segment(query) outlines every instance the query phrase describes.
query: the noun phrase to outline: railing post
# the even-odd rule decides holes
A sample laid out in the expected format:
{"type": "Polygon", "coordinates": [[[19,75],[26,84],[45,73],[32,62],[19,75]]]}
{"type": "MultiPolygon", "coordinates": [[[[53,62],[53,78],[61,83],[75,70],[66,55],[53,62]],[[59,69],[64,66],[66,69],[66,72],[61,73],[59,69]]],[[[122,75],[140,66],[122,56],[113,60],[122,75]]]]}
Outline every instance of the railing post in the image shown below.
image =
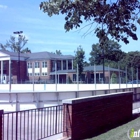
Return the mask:
{"type": "MultiPolygon", "coordinates": [[[[56,106],[55,134],[57,134],[57,113],[58,113],[58,108],[59,106],[56,106]]],[[[60,109],[60,108],[59,109],[60,109]]],[[[60,110],[59,110],[60,111],[60,110]]]]}
{"type": "Polygon", "coordinates": [[[1,110],[0,111],[0,140],[2,140],[3,135],[4,131],[3,133],[3,126],[4,128],[3,123],[3,112],[5,111],[1,110]]]}
{"type": "Polygon", "coordinates": [[[18,140],[18,112],[16,112],[16,140],[18,140]]]}

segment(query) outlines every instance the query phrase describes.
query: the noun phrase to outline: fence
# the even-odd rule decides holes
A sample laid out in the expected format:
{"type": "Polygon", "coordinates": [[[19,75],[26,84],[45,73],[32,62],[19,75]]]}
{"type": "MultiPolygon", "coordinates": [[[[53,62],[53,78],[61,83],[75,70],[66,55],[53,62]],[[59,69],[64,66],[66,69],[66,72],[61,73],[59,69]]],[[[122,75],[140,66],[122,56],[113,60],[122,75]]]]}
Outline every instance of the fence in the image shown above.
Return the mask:
{"type": "Polygon", "coordinates": [[[0,140],[38,140],[52,136],[63,132],[63,106],[61,105],[57,106],[54,106],[42,108],[28,110],[15,112],[11,112],[3,113],[3,119],[2,138],[0,138],[0,140]]]}
{"type": "MultiPolygon", "coordinates": [[[[126,84],[126,83],[131,84],[131,83],[136,84],[140,83],[140,68],[135,65],[136,66],[130,65],[132,66],[122,66],[121,62],[112,66],[111,64],[107,66],[103,67],[102,65],[96,65],[84,67],[82,74],[80,75],[75,71],[76,72],[72,72],[68,71],[68,74],[63,74],[56,70],[56,72],[51,75],[50,74],[50,79],[48,79],[45,77],[43,75],[43,78],[40,72],[38,76],[32,74],[32,76],[28,77],[30,79],[22,80],[22,79],[18,82],[21,84],[53,84],[58,83],[56,84],[74,83],[72,84],[81,83],[88,84],[93,83],[98,84],[102,83],[118,84],[116,83],[121,84],[121,83],[126,84]]],[[[17,79],[13,79],[13,77],[11,77],[11,79],[10,83],[13,84],[18,84],[17,79]]],[[[0,82],[3,83],[7,84],[9,83],[9,79],[7,75],[7,80],[3,81],[5,82],[0,82]]],[[[49,76],[49,73],[48,74],[49,76]]]]}
{"type": "MultiPolygon", "coordinates": [[[[66,130],[64,130],[64,126],[68,124],[63,124],[63,122],[65,115],[63,114],[65,114],[63,105],[59,105],[57,106],[45,107],[36,109],[32,109],[28,110],[11,112],[6,112],[0,111],[0,140],[39,140],[45,138],[64,132],[66,132],[66,130]]],[[[140,105],[140,95],[139,90],[134,89],[133,98],[133,110],[135,110],[140,113],[140,109],[139,111],[140,105]]]]}

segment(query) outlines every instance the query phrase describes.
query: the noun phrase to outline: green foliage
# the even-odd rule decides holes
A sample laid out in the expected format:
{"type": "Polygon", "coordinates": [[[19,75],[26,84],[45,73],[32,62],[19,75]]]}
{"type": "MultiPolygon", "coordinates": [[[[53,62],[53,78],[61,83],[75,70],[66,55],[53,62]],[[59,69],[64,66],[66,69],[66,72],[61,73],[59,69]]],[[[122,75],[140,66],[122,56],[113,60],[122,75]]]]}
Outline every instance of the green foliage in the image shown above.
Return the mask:
{"type": "Polygon", "coordinates": [[[77,49],[77,51],[75,51],[75,55],[74,64],[73,63],[74,69],[78,70],[77,69],[77,63],[78,65],[78,69],[79,77],[81,77],[83,71],[84,63],[85,56],[85,52],[80,45],[77,49]]]}
{"type": "Polygon", "coordinates": [[[84,61],[84,67],[91,65],[86,61],[84,61]]]}
{"type": "Polygon", "coordinates": [[[116,73],[112,73],[111,78],[111,82],[112,84],[116,84],[117,82],[117,77],[116,73]]]}
{"type": "Polygon", "coordinates": [[[31,53],[31,51],[28,47],[22,50],[21,49],[21,53],[31,53]]]}
{"type": "Polygon", "coordinates": [[[103,64],[103,58],[104,58],[106,63],[110,61],[118,62],[119,61],[124,57],[125,53],[121,51],[120,47],[121,49],[121,47],[117,42],[110,40],[109,40],[102,46],[97,43],[98,44],[93,44],[92,47],[92,49],[90,53],[91,57],[89,59],[91,65],[95,65],[94,64],[98,65],[103,64]]]}
{"type": "Polygon", "coordinates": [[[139,71],[138,70],[139,75],[138,76],[140,80],[140,51],[132,51],[127,53],[126,53],[125,57],[120,61],[120,64],[126,67],[127,67],[128,79],[129,80],[133,79],[132,78],[132,70],[133,72],[133,78],[136,79],[137,67],[139,71]],[[130,68],[134,67],[133,68],[133,69],[130,68]]]}
{"type": "Polygon", "coordinates": [[[40,9],[44,11],[43,12],[48,14],[48,16],[56,15],[60,14],[60,13],[65,15],[65,26],[66,31],[73,30],[71,29],[80,27],[83,22],[83,21],[90,22],[89,26],[93,26],[93,23],[97,23],[95,31],[93,30],[96,35],[99,39],[100,40],[104,40],[104,37],[106,37],[109,35],[113,38],[118,41],[122,40],[125,44],[129,43],[128,38],[129,37],[130,37],[134,40],[138,40],[136,33],[137,29],[136,24],[133,23],[138,22],[136,23],[140,24],[140,18],[139,14],[140,4],[139,0],[116,0],[112,1],[106,0],[69,0],[63,1],[65,0],[50,0],[45,2],[41,2],[40,7],[40,9]]]}
{"type": "Polygon", "coordinates": [[[71,76],[68,76],[67,83],[71,84],[72,82],[71,78],[69,77],[71,76]]]}
{"type": "Polygon", "coordinates": [[[27,48],[23,49],[23,48],[26,44],[28,41],[25,37],[26,36],[21,36],[23,35],[19,36],[18,35],[18,39],[16,43],[16,38],[13,36],[11,36],[9,41],[7,41],[5,45],[1,44],[0,43],[0,48],[3,50],[7,50],[13,52],[18,52],[25,53],[30,52],[32,51],[27,48]]]}
{"type": "Polygon", "coordinates": [[[61,50],[56,50],[55,54],[59,55],[63,55],[62,54],[61,50]]]}

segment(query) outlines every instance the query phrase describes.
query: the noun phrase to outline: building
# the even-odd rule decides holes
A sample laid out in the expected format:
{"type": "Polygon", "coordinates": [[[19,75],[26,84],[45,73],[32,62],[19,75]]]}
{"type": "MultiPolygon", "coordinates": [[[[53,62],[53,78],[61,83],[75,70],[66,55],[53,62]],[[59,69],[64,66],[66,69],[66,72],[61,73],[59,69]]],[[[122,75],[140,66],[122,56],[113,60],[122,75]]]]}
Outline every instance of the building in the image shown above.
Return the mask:
{"type": "MultiPolygon", "coordinates": [[[[13,52],[5,51],[1,50],[3,51],[0,51],[0,83],[8,83],[10,80],[12,84],[13,83],[56,83],[54,82],[61,83],[76,83],[77,79],[77,74],[75,69],[74,71],[73,64],[74,56],[70,55],[58,55],[53,53],[47,52],[43,52],[20,54],[13,52]]],[[[88,67],[84,67],[84,68],[81,79],[78,80],[82,83],[102,83],[103,81],[103,66],[95,66],[97,67],[91,66],[86,66],[88,67]]],[[[109,78],[111,77],[112,73],[116,73],[118,77],[120,73],[122,77],[123,75],[124,77],[125,72],[121,70],[105,67],[105,76],[106,82],[109,82],[109,78]]]]}
{"type": "Polygon", "coordinates": [[[0,51],[0,67],[1,83],[5,83],[9,82],[9,80],[13,82],[13,83],[17,83],[18,79],[18,75],[20,78],[20,83],[28,81],[31,82],[38,82],[43,81],[47,83],[54,82],[55,76],[56,75],[52,73],[56,70],[55,69],[64,71],[65,73],[63,73],[59,74],[59,80],[58,82],[66,83],[67,74],[66,72],[71,72],[73,69],[73,61],[74,57],[71,55],[58,55],[53,53],[47,52],[28,53],[24,54],[20,53],[20,56],[19,54],[14,52],[5,51],[1,50],[3,51],[0,51]],[[20,64],[19,62],[20,60],[20,64]]]}

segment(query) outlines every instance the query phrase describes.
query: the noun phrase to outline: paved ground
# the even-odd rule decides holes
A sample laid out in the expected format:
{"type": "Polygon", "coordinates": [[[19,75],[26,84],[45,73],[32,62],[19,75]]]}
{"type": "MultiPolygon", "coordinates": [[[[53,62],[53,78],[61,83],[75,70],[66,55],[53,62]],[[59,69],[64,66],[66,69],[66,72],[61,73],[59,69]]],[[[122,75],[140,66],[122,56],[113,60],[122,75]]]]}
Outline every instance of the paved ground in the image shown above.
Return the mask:
{"type": "MultiPolygon", "coordinates": [[[[47,110],[49,111],[42,112],[40,111],[39,113],[34,111],[35,112],[29,112],[27,111],[26,113],[22,112],[19,115],[18,113],[17,122],[16,120],[16,116],[15,112],[12,116],[12,114],[5,114],[4,117],[4,135],[3,140],[15,140],[16,138],[16,130],[18,134],[17,136],[18,140],[36,140],[44,137],[51,136],[47,138],[41,139],[43,140],[57,140],[61,138],[62,138],[63,134],[62,133],[52,136],[49,135],[52,135],[56,133],[56,132],[58,133],[63,131],[61,130],[63,126],[62,121],[63,123],[63,112],[62,110],[60,111],[56,114],[55,110],[53,111],[47,110]],[[16,124],[18,124],[17,127],[17,131],[16,128],[16,124]],[[57,123],[57,127],[56,125],[57,123]]],[[[140,113],[140,102],[138,102],[133,104],[133,109],[134,107],[133,113],[140,113]]]]}
{"type": "Polygon", "coordinates": [[[60,140],[63,136],[62,132],[61,134],[55,135],[41,140],[60,140]]]}

